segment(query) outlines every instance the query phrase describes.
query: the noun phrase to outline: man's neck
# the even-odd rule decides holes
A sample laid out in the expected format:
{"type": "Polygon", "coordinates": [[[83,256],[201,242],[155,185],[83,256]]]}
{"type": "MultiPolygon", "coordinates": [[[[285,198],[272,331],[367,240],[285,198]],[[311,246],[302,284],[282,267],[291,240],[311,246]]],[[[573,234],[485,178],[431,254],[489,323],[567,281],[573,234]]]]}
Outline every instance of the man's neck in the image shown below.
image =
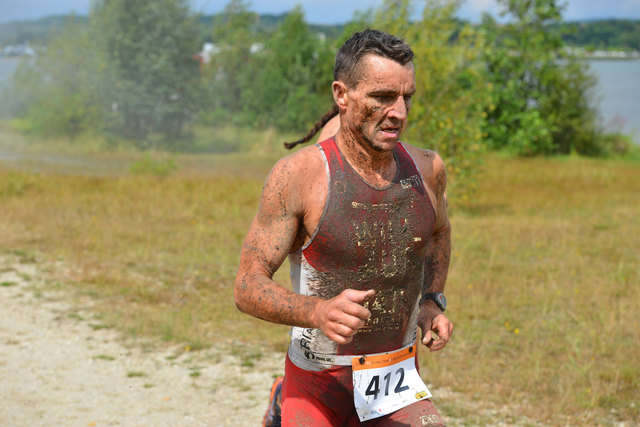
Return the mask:
{"type": "Polygon", "coordinates": [[[393,179],[396,173],[397,166],[393,155],[393,151],[379,151],[370,146],[362,137],[358,138],[354,135],[341,127],[335,137],[338,147],[345,158],[353,168],[365,181],[374,186],[379,187],[383,187],[389,184],[393,179]]]}

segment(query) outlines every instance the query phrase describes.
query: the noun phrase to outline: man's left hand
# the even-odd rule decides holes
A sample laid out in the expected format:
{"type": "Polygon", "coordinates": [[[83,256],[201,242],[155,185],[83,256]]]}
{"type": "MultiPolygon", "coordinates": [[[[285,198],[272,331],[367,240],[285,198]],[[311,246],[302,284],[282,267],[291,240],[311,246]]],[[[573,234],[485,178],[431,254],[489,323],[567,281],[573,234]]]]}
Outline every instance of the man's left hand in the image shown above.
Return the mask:
{"type": "Polygon", "coordinates": [[[445,315],[441,312],[437,314],[425,313],[421,316],[419,324],[422,332],[422,343],[430,349],[430,351],[438,351],[444,348],[452,335],[453,329],[453,325],[445,315]]]}

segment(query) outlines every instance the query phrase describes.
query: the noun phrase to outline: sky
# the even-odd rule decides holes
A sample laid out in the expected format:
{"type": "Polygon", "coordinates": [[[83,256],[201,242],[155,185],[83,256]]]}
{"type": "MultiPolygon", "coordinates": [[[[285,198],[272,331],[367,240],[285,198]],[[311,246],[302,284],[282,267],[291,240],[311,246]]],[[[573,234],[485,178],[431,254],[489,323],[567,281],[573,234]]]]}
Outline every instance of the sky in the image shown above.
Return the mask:
{"type": "MultiPolygon", "coordinates": [[[[342,23],[353,17],[354,10],[363,10],[381,4],[382,0],[256,0],[248,2],[251,10],[261,13],[281,14],[300,4],[304,10],[307,22],[317,24],[333,24],[342,23]]],[[[81,15],[88,14],[91,0],[0,0],[0,23],[14,20],[37,19],[45,16],[75,13],[81,15]]],[[[578,20],[612,18],[640,19],[640,0],[569,0],[564,16],[567,21],[578,20]]],[[[477,22],[483,12],[489,12],[496,16],[500,9],[495,0],[465,0],[457,15],[461,18],[477,22]]],[[[220,12],[229,0],[190,0],[194,11],[210,14],[220,12]]]]}

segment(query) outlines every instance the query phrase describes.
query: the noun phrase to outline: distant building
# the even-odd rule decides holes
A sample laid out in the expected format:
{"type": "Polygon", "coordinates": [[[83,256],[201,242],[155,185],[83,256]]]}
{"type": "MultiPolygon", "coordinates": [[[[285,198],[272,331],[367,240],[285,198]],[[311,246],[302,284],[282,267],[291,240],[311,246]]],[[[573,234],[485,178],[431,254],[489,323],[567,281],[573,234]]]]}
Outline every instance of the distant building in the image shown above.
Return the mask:
{"type": "MultiPolygon", "coordinates": [[[[213,56],[221,52],[223,50],[220,46],[210,42],[205,42],[203,45],[202,50],[194,55],[194,59],[196,59],[202,65],[206,65],[210,63],[213,56]]],[[[264,49],[264,43],[253,43],[250,47],[250,54],[256,54],[262,52],[264,49]]]]}
{"type": "Polygon", "coordinates": [[[10,45],[4,46],[0,52],[0,56],[9,57],[18,57],[27,56],[32,57],[36,55],[36,51],[27,43],[17,45],[10,45]]]}
{"type": "Polygon", "coordinates": [[[201,51],[194,55],[194,58],[202,64],[209,64],[211,60],[212,55],[218,54],[221,50],[220,47],[210,42],[204,43],[201,51]]]}
{"type": "Polygon", "coordinates": [[[579,57],[583,58],[596,59],[636,59],[640,58],[640,52],[636,51],[608,50],[589,50],[582,47],[565,47],[565,49],[570,55],[579,57]]]}

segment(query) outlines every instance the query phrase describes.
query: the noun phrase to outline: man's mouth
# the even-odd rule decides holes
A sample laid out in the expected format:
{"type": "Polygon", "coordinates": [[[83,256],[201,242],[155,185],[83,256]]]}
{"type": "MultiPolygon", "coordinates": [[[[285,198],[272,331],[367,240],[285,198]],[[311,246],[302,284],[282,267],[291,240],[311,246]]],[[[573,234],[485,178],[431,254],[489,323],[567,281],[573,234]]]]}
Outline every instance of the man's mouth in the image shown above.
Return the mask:
{"type": "Polygon", "coordinates": [[[395,126],[384,126],[386,127],[381,127],[380,130],[386,138],[387,137],[393,138],[398,137],[398,136],[400,132],[400,128],[395,126]]]}

